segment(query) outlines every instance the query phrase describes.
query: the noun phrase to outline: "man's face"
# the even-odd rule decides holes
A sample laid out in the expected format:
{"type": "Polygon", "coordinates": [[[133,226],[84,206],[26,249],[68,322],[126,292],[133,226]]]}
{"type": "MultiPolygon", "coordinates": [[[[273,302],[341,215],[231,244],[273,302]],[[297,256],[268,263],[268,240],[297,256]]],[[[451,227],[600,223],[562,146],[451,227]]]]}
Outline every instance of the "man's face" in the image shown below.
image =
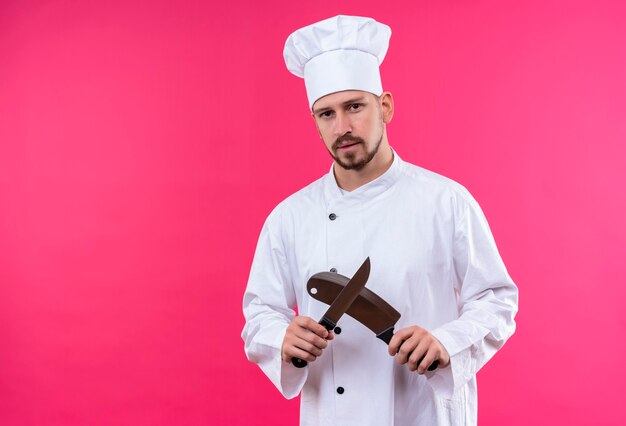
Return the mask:
{"type": "Polygon", "coordinates": [[[327,95],[319,99],[314,103],[312,112],[320,135],[333,159],[343,168],[347,170],[361,170],[374,158],[383,139],[385,129],[384,124],[384,116],[381,101],[378,97],[368,92],[360,91],[343,91],[327,95]]]}

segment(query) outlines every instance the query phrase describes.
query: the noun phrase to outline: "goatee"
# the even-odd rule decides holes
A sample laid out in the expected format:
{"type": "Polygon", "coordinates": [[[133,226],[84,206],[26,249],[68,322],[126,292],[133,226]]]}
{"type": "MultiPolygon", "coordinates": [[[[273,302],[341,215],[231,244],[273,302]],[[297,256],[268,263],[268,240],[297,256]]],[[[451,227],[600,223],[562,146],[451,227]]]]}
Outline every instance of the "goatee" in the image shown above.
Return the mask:
{"type": "Polygon", "coordinates": [[[339,164],[344,170],[362,170],[374,157],[378,151],[378,150],[383,138],[382,134],[372,150],[372,151],[365,153],[368,155],[355,162],[356,155],[352,152],[345,153],[345,158],[341,159],[338,155],[334,154],[342,143],[347,142],[351,142],[355,144],[361,144],[366,147],[364,139],[359,137],[346,134],[336,139],[332,146],[332,150],[331,155],[337,164],[339,164]]]}

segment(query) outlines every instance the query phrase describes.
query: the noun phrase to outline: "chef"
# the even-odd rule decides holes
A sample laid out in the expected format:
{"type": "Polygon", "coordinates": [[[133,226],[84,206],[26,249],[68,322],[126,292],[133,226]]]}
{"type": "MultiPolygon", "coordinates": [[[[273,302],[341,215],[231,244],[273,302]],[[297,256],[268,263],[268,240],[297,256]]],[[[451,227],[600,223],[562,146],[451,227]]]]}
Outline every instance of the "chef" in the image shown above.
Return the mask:
{"type": "Polygon", "coordinates": [[[379,69],[387,51],[391,28],[368,17],[337,16],[300,29],[289,36],[283,53],[288,70],[303,79],[316,128],[334,163],[327,174],[282,202],[271,212],[261,231],[243,301],[246,323],[242,333],[247,357],[257,364],[287,399],[301,394],[301,425],[471,425],[477,422],[476,374],[514,332],[517,307],[517,289],[507,272],[480,207],[467,190],[450,179],[403,161],[389,144],[386,128],[394,114],[393,94],[383,91],[379,69]],[[307,294],[306,281],[317,272],[329,271],[351,277],[368,256],[372,262],[367,286],[402,314],[388,347],[367,328],[348,315],[342,316],[333,332],[317,323],[328,307],[307,294]],[[294,368],[292,357],[308,361],[306,368],[294,368]],[[427,371],[432,362],[439,361],[437,370],[427,371]]]}

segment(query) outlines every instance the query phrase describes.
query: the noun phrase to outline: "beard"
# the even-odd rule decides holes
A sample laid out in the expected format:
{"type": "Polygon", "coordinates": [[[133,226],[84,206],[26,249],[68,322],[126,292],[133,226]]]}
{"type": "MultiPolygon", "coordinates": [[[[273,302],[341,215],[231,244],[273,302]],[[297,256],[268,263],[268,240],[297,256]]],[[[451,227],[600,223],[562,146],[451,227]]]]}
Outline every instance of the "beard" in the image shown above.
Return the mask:
{"type": "Polygon", "coordinates": [[[347,134],[339,137],[333,144],[332,147],[331,155],[337,164],[346,170],[354,170],[358,171],[363,169],[375,156],[377,153],[383,138],[382,131],[380,137],[371,151],[367,152],[364,157],[359,157],[358,153],[350,152],[344,154],[343,158],[336,154],[337,150],[342,143],[347,142],[358,144],[362,144],[363,147],[366,147],[365,139],[347,134]]]}

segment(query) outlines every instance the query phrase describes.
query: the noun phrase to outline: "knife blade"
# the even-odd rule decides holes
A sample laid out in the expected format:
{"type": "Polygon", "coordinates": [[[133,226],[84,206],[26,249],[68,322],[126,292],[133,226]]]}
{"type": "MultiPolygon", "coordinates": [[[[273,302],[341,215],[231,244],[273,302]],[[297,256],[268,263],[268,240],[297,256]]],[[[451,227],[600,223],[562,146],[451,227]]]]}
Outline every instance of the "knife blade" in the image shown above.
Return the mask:
{"type": "MultiPolygon", "coordinates": [[[[360,294],[353,302],[346,312],[346,314],[352,317],[372,331],[373,331],[377,338],[388,344],[393,336],[396,323],[401,317],[399,312],[383,299],[375,293],[367,288],[363,288],[360,294]]],[[[350,278],[336,273],[325,272],[321,272],[312,276],[308,282],[307,289],[310,295],[317,300],[328,304],[332,302],[343,289],[350,278]]],[[[432,371],[438,368],[438,361],[434,361],[427,370],[432,371]]]]}
{"type": "MultiPolygon", "coordinates": [[[[354,301],[359,295],[361,291],[364,287],[369,277],[371,264],[368,256],[354,275],[338,293],[319,322],[322,325],[329,331],[333,330],[341,317],[350,307],[354,301]]],[[[308,364],[307,361],[297,358],[292,358],[292,364],[298,368],[303,368],[308,364]]]]}

